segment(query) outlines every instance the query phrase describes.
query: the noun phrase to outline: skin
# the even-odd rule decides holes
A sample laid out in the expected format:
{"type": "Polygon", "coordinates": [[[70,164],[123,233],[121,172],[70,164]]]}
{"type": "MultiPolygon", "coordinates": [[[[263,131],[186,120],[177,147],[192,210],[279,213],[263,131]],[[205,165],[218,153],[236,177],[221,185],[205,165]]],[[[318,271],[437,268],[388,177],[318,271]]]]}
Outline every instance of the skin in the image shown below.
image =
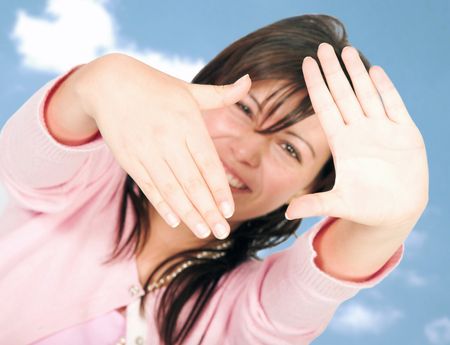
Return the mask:
{"type": "Polygon", "coordinates": [[[52,98],[47,114],[46,122],[53,136],[66,145],[79,145],[89,141],[100,132],[119,163],[134,179],[150,200],[150,238],[146,241],[144,250],[137,257],[140,280],[142,284],[160,261],[181,251],[220,241],[216,233],[204,238],[192,231],[201,214],[211,227],[218,221],[225,224],[227,228],[233,230],[244,220],[268,213],[291,200],[295,192],[306,193],[304,189],[316,175],[330,154],[323,131],[316,116],[312,116],[280,132],[268,135],[258,134],[252,130],[266,128],[290,111],[305,96],[305,92],[293,96],[263,123],[271,103],[267,103],[260,114],[253,98],[261,103],[283,84],[279,81],[251,82],[249,78],[230,86],[198,85],[183,82],[160,72],[137,60],[125,56],[113,54],[95,60],[81,67],[64,81],[52,98]],[[173,172],[185,184],[195,176],[195,168],[208,172],[204,177],[208,183],[201,192],[176,194],[172,191],[164,196],[161,189],[168,182],[176,181],[174,175],[170,181],[168,161],[173,172]],[[231,193],[222,163],[243,177],[252,190],[249,194],[231,193]],[[163,217],[172,209],[181,214],[186,213],[188,197],[199,214],[184,218],[174,231],[163,217]],[[224,219],[218,210],[211,212],[221,201],[233,199],[234,209],[231,218],[224,219]],[[302,136],[313,148],[316,154],[314,160],[307,146],[298,138],[285,134],[288,129],[302,136]],[[197,157],[196,167],[191,156],[200,151],[211,163],[202,167],[197,157]],[[151,116],[144,110],[152,107],[171,117],[151,116]],[[252,115],[244,112],[237,101],[251,109],[252,115]],[[300,154],[302,165],[294,158],[293,148],[300,154]],[[168,105],[163,96],[169,92],[173,101],[168,105]],[[156,186],[150,188],[149,171],[156,186]],[[211,190],[215,190],[215,200],[210,196],[211,190]],[[183,140],[189,142],[189,153],[183,140]],[[162,178],[157,182],[154,174],[162,178]],[[155,96],[149,100],[148,94],[155,96]],[[146,164],[147,172],[142,168],[146,164]],[[247,94],[250,89],[252,97],[247,94]]]}
{"type": "MultiPolygon", "coordinates": [[[[270,127],[292,109],[297,102],[306,95],[304,91],[290,98],[270,117],[266,118],[267,111],[276,97],[272,98],[260,112],[254,98],[261,104],[269,95],[280,87],[281,81],[261,81],[253,83],[251,91],[237,104],[225,107],[202,111],[203,118],[221,160],[245,180],[251,189],[251,193],[233,193],[235,212],[227,221],[232,232],[242,221],[268,213],[289,202],[294,196],[302,195],[308,192],[305,188],[312,181],[331,154],[326,138],[317,116],[313,115],[276,133],[268,134],[255,133],[253,129],[270,127]],[[306,144],[299,139],[286,133],[286,131],[292,131],[302,136],[311,146],[315,153],[315,158],[306,144]],[[294,157],[293,146],[302,160],[302,164],[294,157]],[[288,147],[286,142],[290,143],[293,147],[288,147]],[[250,114],[245,106],[252,112],[250,114]]],[[[182,221],[176,229],[171,228],[159,214],[150,205],[150,220],[151,234],[142,253],[137,259],[142,283],[158,262],[182,250],[199,247],[207,243],[216,243],[221,242],[211,234],[205,239],[198,238],[182,221]]]]}
{"type": "Polygon", "coordinates": [[[421,216],[428,203],[429,177],[426,150],[423,138],[390,78],[379,65],[366,70],[355,48],[348,46],[343,49],[341,56],[355,88],[353,91],[339,64],[333,48],[328,43],[321,43],[318,49],[318,58],[325,75],[328,87],[323,79],[317,61],[310,57],[304,59],[302,67],[308,91],[314,109],[327,136],[336,170],[336,181],[331,191],[300,196],[291,202],[286,213],[291,219],[315,216],[330,216],[338,219],[315,237],[313,245],[317,252],[316,263],[321,270],[338,279],[357,282],[364,281],[380,270],[401,246],[421,216]]]}
{"type": "MultiPolygon", "coordinates": [[[[290,219],[317,216],[328,216],[339,218],[325,230],[319,233],[313,244],[317,252],[316,263],[323,271],[339,279],[351,281],[365,281],[380,269],[401,245],[412,230],[426,207],[428,200],[428,167],[425,146],[420,132],[410,116],[399,94],[385,72],[378,66],[372,67],[368,74],[354,47],[345,47],[342,52],[342,57],[355,87],[355,93],[351,88],[338,62],[333,47],[323,42],[318,48],[318,57],[323,68],[329,87],[325,86],[316,61],[309,57],[304,60],[302,67],[307,87],[316,115],[291,126],[318,150],[319,162],[314,162],[303,147],[303,156],[308,158],[303,170],[282,164],[282,159],[276,157],[272,148],[272,136],[263,136],[251,132],[252,122],[230,116],[234,112],[229,108],[205,112],[205,120],[220,157],[226,157],[237,165],[230,165],[243,176],[251,178],[254,194],[236,196],[236,212],[230,220],[233,229],[240,220],[270,211],[286,202],[290,202],[286,214],[290,219]],[[330,149],[336,168],[336,181],[332,191],[310,194],[303,189],[328,157],[330,149]],[[293,190],[299,191],[295,197],[291,194],[293,190]]],[[[271,87],[253,85],[255,98],[264,99],[271,87]]],[[[201,242],[193,239],[185,228],[180,230],[180,238],[186,236],[190,241],[190,245],[201,242]]],[[[162,238],[169,238],[171,234],[161,227],[156,230],[162,238]]],[[[157,248],[157,241],[149,242],[153,249],[157,248]]],[[[252,106],[246,95],[246,104],[252,106]]]]}
{"type": "MultiPolygon", "coordinates": [[[[270,135],[254,134],[253,129],[268,126],[289,111],[291,104],[285,103],[270,120],[260,123],[264,115],[251,118],[234,104],[239,99],[255,113],[257,107],[247,93],[250,80],[233,87],[200,86],[183,83],[130,60],[113,56],[114,71],[122,71],[117,82],[117,74],[105,73],[114,80],[97,78],[96,68],[89,64],[79,79],[86,82],[64,83],[49,109],[49,126],[57,138],[69,139],[68,144],[76,145],[89,140],[98,127],[118,160],[147,192],[152,203],[161,207],[160,213],[150,208],[151,235],[144,250],[136,259],[142,285],[158,262],[179,251],[219,241],[211,236],[205,239],[197,238],[183,222],[175,231],[159,215],[170,209],[153,188],[147,188],[150,182],[133,157],[142,157],[146,163],[162,157],[175,162],[177,173],[184,174],[192,152],[201,153],[210,148],[208,139],[212,139],[215,149],[206,153],[211,157],[216,155],[246,180],[253,191],[249,194],[234,194],[235,212],[227,222],[232,232],[244,220],[270,212],[285,203],[290,203],[286,215],[289,219],[316,216],[331,216],[339,219],[317,235],[313,244],[317,254],[315,261],[320,269],[338,279],[353,281],[364,281],[379,270],[407,238],[428,203],[428,167],[424,141],[393,84],[381,67],[375,66],[367,73],[355,49],[347,46],[341,53],[355,88],[353,92],[339,65],[333,49],[329,44],[321,43],[317,54],[329,87],[324,83],[316,61],[308,56],[303,62],[302,69],[315,114],[289,128],[305,138],[316,151],[316,159],[312,158],[306,146],[283,131],[270,135]],[[331,153],[336,169],[336,181],[332,191],[310,194],[305,189],[331,153]],[[280,144],[289,138],[301,155],[304,162],[300,166],[280,144]],[[137,104],[127,102],[128,97],[111,97],[118,90],[107,87],[97,87],[97,81],[107,80],[106,85],[120,86],[120,94],[132,95],[137,104]],[[156,107],[171,117],[156,117],[144,112],[149,107],[156,107]],[[175,142],[181,137],[188,141],[190,152],[182,152],[186,142],[175,142]],[[165,92],[170,92],[173,97],[171,104],[163,101],[165,92]],[[198,123],[192,120],[199,108],[203,109],[198,123]],[[134,112],[134,117],[123,117],[130,111],[134,112]],[[126,128],[113,126],[118,123],[127,124],[126,128]],[[204,121],[208,134],[200,129],[204,121]],[[145,148],[157,151],[139,150],[148,141],[145,148]],[[154,96],[148,101],[148,93],[154,96]]],[[[252,82],[252,95],[261,102],[278,87],[277,82],[252,82]]],[[[211,172],[208,183],[225,194],[220,180],[225,178],[222,170],[204,164],[203,171],[211,172]]],[[[190,219],[193,226],[199,219],[194,216],[190,219]]],[[[174,199],[172,189],[165,196],[174,199]]],[[[186,205],[174,203],[182,210],[186,205]]],[[[161,172],[165,179],[169,170],[161,172]]]]}
{"type": "MultiPolygon", "coordinates": [[[[329,85],[328,89],[319,71],[317,62],[310,58],[304,59],[302,68],[310,97],[316,114],[289,128],[304,136],[318,154],[314,160],[305,146],[297,142],[305,164],[295,166],[274,143],[284,136],[283,132],[270,135],[260,135],[253,132],[253,125],[261,126],[259,119],[251,121],[233,106],[203,112],[203,116],[220,158],[251,183],[252,193],[233,195],[236,211],[229,221],[232,231],[245,219],[264,214],[287,202],[289,206],[286,214],[290,219],[314,216],[328,216],[339,218],[315,237],[313,245],[317,253],[315,262],[321,270],[338,279],[356,282],[367,280],[381,268],[399,248],[411,231],[423,212],[428,201],[428,166],[423,138],[408,113],[397,91],[385,72],[378,66],[372,67],[368,74],[353,47],[343,48],[342,57],[356,90],[353,92],[339,65],[332,47],[325,43],[319,45],[318,56],[329,85]],[[310,194],[304,188],[312,179],[331,153],[336,167],[336,183],[330,192],[310,194]]],[[[157,214],[151,220],[153,234],[147,244],[148,252],[155,257],[169,254],[182,248],[201,245],[204,241],[194,236],[190,230],[182,225],[175,234],[157,214]]],[[[251,94],[261,102],[276,85],[253,83],[251,94]]],[[[140,272],[144,278],[151,261],[138,261],[140,272]]],[[[243,102],[253,110],[255,106],[247,94],[243,102]]]]}

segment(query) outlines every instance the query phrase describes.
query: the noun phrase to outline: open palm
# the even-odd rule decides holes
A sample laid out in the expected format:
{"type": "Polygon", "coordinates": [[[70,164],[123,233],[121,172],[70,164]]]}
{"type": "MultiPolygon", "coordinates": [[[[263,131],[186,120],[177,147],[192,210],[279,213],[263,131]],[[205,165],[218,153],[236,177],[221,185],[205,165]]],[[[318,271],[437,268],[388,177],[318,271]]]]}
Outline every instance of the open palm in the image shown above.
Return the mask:
{"type": "Polygon", "coordinates": [[[373,66],[368,74],[355,48],[349,47],[343,48],[342,57],[354,87],[354,92],[339,63],[333,48],[329,44],[323,43],[319,46],[318,55],[328,86],[323,79],[316,61],[310,57],[305,58],[302,66],[308,91],[312,104],[327,137],[336,170],[336,180],[332,191],[305,195],[294,199],[290,203],[287,214],[292,218],[324,215],[347,219],[357,223],[374,226],[401,224],[425,208],[428,198],[428,169],[425,145],[420,132],[410,117],[400,96],[389,78],[379,66],[373,66]]]}

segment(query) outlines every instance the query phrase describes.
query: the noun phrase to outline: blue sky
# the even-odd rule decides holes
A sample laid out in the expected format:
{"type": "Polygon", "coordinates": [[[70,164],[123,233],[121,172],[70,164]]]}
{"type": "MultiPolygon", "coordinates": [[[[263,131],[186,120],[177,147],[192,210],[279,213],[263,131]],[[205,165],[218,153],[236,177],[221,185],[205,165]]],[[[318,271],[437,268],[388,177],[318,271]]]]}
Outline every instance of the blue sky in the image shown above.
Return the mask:
{"type": "MultiPolygon", "coordinates": [[[[411,115],[425,139],[430,170],[430,201],[425,212],[407,241],[405,256],[399,267],[387,278],[375,288],[361,291],[357,296],[341,305],[327,329],[313,344],[319,345],[384,344],[450,344],[450,277],[448,270],[450,259],[449,207],[444,195],[450,196],[449,170],[450,124],[450,102],[448,81],[450,77],[450,2],[446,0],[436,1],[286,1],[229,0],[225,1],[172,1],[147,2],[132,0],[97,1],[91,0],[24,0],[0,2],[0,127],[31,94],[49,80],[76,64],[87,62],[110,51],[121,51],[132,55],[153,66],[188,81],[199,68],[226,46],[238,38],[260,27],[286,17],[308,13],[323,13],[338,17],[346,26],[351,43],[363,52],[373,64],[381,65],[388,73],[399,91],[411,115]]],[[[311,218],[304,221],[298,232],[302,232],[319,219],[311,218]]],[[[0,209],[7,199],[0,185],[0,209]]],[[[291,244],[292,240],[274,249],[279,251],[291,244]]],[[[265,256],[274,251],[264,251],[265,256]]]]}

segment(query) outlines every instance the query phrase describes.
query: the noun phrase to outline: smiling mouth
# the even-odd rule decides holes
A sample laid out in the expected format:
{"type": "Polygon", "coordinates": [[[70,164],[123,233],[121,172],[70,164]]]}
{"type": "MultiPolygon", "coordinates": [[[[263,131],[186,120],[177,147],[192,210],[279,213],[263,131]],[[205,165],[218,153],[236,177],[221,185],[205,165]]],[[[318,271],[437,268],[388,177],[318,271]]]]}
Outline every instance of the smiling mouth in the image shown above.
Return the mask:
{"type": "Polygon", "coordinates": [[[242,192],[246,192],[246,193],[250,192],[250,189],[244,184],[240,182],[230,174],[227,171],[226,175],[232,192],[238,192],[236,193],[242,192]]]}
{"type": "Polygon", "coordinates": [[[230,184],[230,188],[232,192],[241,193],[247,193],[251,192],[249,188],[245,187],[241,189],[239,188],[234,187],[231,185],[230,184]]]}
{"type": "Polygon", "coordinates": [[[222,162],[228,182],[232,191],[239,192],[249,192],[251,191],[249,187],[239,178],[222,162]]]}
{"type": "Polygon", "coordinates": [[[248,188],[245,184],[230,173],[227,171],[226,170],[226,174],[228,181],[230,185],[231,186],[237,189],[248,189],[248,188]]]}

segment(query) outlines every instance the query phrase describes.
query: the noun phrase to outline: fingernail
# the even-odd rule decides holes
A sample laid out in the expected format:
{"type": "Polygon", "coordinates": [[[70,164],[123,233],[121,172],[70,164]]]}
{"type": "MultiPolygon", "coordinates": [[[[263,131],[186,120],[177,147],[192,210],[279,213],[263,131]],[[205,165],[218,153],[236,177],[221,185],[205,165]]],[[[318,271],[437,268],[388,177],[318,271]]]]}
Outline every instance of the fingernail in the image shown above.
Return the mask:
{"type": "Polygon", "coordinates": [[[228,231],[224,224],[218,223],[214,226],[214,229],[217,236],[221,239],[223,239],[227,237],[228,235],[228,231]]]}
{"type": "Polygon", "coordinates": [[[225,202],[222,202],[220,206],[222,213],[226,219],[232,216],[233,212],[231,206],[232,205],[228,202],[224,201],[225,202]]]}
{"type": "Polygon", "coordinates": [[[166,215],[167,222],[168,222],[170,226],[174,228],[178,226],[179,224],[179,220],[174,214],[170,213],[166,215]]]}
{"type": "Polygon", "coordinates": [[[244,82],[245,78],[249,78],[249,74],[246,74],[240,78],[236,81],[235,82],[233,85],[237,86],[238,85],[243,82],[244,82]]]}
{"type": "Polygon", "coordinates": [[[202,238],[205,238],[209,236],[210,232],[209,228],[204,224],[201,223],[196,225],[196,231],[198,235],[202,238]]]}

